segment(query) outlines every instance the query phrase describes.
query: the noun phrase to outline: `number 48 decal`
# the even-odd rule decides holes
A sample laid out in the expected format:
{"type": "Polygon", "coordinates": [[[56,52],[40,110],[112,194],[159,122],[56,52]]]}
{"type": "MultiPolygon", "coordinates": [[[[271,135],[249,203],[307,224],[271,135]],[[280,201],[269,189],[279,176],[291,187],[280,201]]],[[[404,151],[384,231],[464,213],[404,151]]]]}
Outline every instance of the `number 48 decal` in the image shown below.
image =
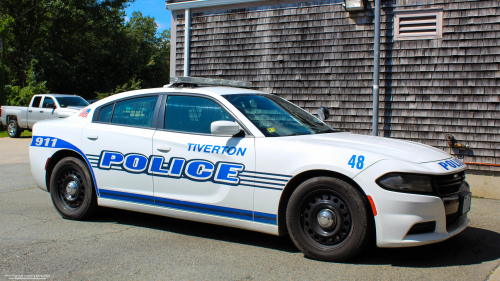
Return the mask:
{"type": "Polygon", "coordinates": [[[358,169],[362,169],[364,165],[364,163],[365,157],[361,155],[358,157],[357,158],[357,163],[356,160],[356,155],[353,155],[350,159],[348,163],[351,167],[352,168],[356,167],[358,169]]]}

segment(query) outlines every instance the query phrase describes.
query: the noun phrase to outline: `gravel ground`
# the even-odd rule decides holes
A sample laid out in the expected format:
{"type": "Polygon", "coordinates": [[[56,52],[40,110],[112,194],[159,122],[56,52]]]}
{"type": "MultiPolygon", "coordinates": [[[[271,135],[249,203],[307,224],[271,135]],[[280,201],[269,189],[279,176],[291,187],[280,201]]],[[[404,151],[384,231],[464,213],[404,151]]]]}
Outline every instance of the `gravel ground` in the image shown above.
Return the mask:
{"type": "MultiPolygon", "coordinates": [[[[473,199],[470,215],[472,223],[464,232],[446,241],[437,244],[412,248],[392,249],[371,248],[347,263],[329,263],[307,259],[294,246],[289,237],[278,237],[242,230],[114,209],[101,209],[98,216],[89,221],[70,221],[61,218],[52,205],[49,194],[35,187],[25,155],[14,157],[15,161],[6,159],[4,139],[0,139],[0,187],[0,280],[6,280],[16,275],[48,275],[47,280],[107,280],[222,279],[238,280],[249,279],[267,280],[290,279],[296,280],[309,279],[386,280],[390,279],[421,280],[486,280],[500,263],[500,200],[473,199]]],[[[18,154],[27,154],[25,140],[20,140],[18,154]]]]}

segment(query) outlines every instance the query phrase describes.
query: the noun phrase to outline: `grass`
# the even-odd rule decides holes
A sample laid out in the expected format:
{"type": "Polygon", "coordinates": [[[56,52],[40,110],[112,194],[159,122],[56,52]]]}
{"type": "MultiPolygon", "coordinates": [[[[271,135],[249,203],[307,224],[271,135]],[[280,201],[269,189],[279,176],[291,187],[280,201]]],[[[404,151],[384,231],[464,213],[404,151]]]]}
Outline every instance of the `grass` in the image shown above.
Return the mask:
{"type": "MultiPolygon", "coordinates": [[[[7,129],[6,131],[5,128],[0,128],[0,138],[7,137],[8,137],[7,129]]],[[[32,133],[29,131],[26,130],[21,133],[21,137],[32,137],[32,133]]]]}

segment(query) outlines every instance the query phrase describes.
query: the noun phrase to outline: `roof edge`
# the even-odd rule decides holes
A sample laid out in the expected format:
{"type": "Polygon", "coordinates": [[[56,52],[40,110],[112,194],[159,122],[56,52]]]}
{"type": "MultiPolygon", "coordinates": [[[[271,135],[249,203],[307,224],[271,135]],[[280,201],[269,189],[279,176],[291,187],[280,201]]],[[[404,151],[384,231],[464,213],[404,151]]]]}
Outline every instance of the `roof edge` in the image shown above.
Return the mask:
{"type": "Polygon", "coordinates": [[[186,1],[182,2],[170,3],[167,1],[165,2],[166,6],[166,9],[171,11],[187,9],[196,8],[207,7],[227,5],[244,3],[253,2],[266,1],[264,0],[193,0],[191,1],[186,1]]]}

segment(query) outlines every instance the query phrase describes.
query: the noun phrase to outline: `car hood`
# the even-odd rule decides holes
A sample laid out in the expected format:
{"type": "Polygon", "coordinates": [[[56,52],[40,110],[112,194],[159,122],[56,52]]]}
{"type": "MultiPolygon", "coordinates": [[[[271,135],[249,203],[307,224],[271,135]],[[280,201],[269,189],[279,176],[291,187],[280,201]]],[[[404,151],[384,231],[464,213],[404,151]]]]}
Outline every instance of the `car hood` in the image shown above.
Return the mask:
{"type": "Polygon", "coordinates": [[[338,149],[352,149],[360,151],[366,151],[380,155],[381,159],[395,159],[409,162],[418,163],[429,162],[446,159],[452,157],[448,153],[430,146],[420,143],[389,138],[355,134],[344,132],[337,133],[306,135],[288,137],[296,141],[316,145],[323,145],[338,149]]]}

